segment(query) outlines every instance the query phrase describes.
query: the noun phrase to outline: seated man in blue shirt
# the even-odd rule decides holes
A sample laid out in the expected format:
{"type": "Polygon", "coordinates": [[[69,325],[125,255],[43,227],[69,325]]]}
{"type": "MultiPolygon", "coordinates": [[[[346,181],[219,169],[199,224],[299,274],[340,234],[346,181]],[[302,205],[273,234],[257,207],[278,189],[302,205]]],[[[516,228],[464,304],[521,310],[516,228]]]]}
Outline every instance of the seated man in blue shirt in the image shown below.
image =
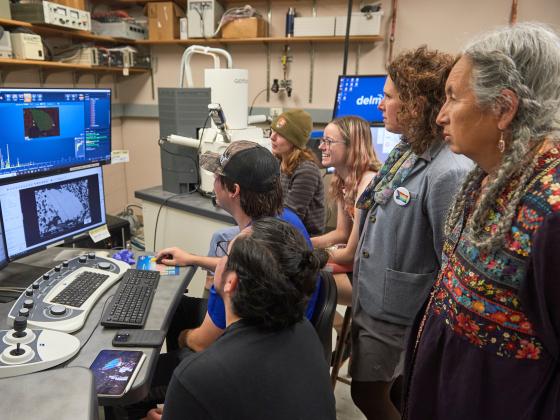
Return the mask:
{"type": "MultiPolygon", "coordinates": [[[[280,181],[280,169],[278,160],[268,150],[254,142],[246,141],[235,141],[220,155],[207,152],[201,158],[201,167],[215,173],[214,189],[217,203],[225,210],[232,215],[241,231],[251,225],[253,221],[265,217],[277,216],[297,228],[304,236],[311,247],[308,234],[300,219],[289,209],[282,210],[282,191],[280,181]]],[[[223,302],[212,287],[206,313],[201,325],[194,328],[193,314],[200,310],[201,299],[184,297],[173,319],[167,338],[168,350],[187,347],[195,351],[201,351],[210,345],[222,334],[226,324],[223,302]]],[[[218,257],[194,255],[174,247],[160,250],[157,257],[165,256],[161,263],[172,265],[195,265],[213,271],[219,261],[218,257]]],[[[306,317],[311,317],[318,292],[318,286],[309,301],[306,317]]],[[[206,309],[202,304],[202,310],[206,309]]]]}
{"type": "Polygon", "coordinates": [[[327,260],[325,251],[311,251],[302,235],[289,224],[276,218],[264,218],[253,222],[251,227],[241,232],[227,247],[215,270],[214,286],[224,302],[227,328],[215,343],[200,353],[192,353],[182,361],[174,371],[165,399],[164,410],[154,409],[148,413],[147,420],[201,419],[266,419],[273,420],[303,418],[313,420],[332,420],[336,418],[335,401],[322,348],[312,326],[304,317],[308,296],[314,290],[317,273],[327,260]]]}

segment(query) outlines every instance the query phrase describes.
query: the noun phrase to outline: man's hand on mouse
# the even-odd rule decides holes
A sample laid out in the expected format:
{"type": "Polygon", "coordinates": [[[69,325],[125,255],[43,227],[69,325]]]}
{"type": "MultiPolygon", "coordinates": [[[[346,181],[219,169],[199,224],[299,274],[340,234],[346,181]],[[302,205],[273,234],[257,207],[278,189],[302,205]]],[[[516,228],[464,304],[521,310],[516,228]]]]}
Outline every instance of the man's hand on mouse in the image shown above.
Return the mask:
{"type": "Polygon", "coordinates": [[[181,266],[192,265],[192,260],[193,256],[189,253],[176,247],[161,249],[156,255],[156,263],[159,263],[172,266],[177,265],[181,266]]]}

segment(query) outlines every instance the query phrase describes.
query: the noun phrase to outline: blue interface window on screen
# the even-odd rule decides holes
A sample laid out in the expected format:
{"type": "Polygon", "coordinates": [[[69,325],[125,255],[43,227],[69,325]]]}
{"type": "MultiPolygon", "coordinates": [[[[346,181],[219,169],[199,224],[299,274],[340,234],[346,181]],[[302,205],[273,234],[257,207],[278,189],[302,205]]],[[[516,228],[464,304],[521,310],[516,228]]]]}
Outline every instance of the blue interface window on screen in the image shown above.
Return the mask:
{"type": "Polygon", "coordinates": [[[333,114],[333,118],[352,115],[361,117],[373,125],[379,125],[383,124],[382,112],[377,108],[383,97],[383,90],[386,78],[386,75],[346,75],[344,76],[339,76],[333,114]]]}
{"type": "Polygon", "coordinates": [[[56,169],[77,166],[92,163],[109,163],[111,151],[111,89],[56,89],[8,88],[0,90],[0,125],[2,129],[2,137],[0,141],[0,179],[49,171],[56,169]]]}

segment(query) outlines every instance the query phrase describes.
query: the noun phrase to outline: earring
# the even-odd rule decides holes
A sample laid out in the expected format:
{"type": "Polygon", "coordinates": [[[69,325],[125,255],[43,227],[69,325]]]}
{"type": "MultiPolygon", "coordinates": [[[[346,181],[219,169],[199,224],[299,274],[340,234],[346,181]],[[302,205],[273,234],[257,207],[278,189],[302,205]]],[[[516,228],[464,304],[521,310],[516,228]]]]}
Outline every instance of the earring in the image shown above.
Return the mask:
{"type": "Polygon", "coordinates": [[[500,138],[497,146],[500,153],[504,153],[506,144],[505,145],[504,134],[502,131],[500,134],[500,138]]]}

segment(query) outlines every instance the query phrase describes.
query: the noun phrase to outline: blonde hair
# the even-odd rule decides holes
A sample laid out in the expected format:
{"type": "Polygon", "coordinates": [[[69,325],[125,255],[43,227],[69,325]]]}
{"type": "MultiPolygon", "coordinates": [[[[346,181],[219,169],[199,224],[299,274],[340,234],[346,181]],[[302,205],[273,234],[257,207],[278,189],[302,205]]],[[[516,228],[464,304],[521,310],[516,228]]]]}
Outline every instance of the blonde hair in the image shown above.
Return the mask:
{"type": "Polygon", "coordinates": [[[344,180],[336,173],[334,174],[329,191],[330,196],[346,205],[354,207],[360,180],[367,171],[372,171],[376,172],[380,169],[381,165],[372,146],[372,140],[370,127],[368,122],[359,117],[353,116],[348,116],[334,119],[330,124],[334,125],[338,128],[347,147],[346,167],[348,168],[348,175],[344,180]]]}

